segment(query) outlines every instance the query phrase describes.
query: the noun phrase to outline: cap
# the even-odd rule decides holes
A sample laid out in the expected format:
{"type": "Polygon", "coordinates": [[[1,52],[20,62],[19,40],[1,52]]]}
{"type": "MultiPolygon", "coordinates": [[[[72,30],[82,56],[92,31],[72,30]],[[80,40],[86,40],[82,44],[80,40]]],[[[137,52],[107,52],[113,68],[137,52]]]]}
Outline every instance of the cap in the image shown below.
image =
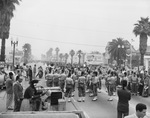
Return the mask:
{"type": "Polygon", "coordinates": [[[33,80],[29,83],[31,84],[38,83],[40,81],[38,80],[33,80]]]}

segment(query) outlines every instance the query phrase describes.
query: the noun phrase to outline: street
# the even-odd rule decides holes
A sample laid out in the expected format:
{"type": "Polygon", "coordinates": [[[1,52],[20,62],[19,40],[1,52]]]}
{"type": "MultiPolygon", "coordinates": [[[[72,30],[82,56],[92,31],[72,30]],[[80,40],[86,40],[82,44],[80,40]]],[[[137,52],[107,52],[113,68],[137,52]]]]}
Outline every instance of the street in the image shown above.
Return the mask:
{"type": "MultiPolygon", "coordinates": [[[[81,110],[85,111],[88,115],[91,118],[116,118],[117,116],[117,96],[113,96],[113,101],[107,101],[108,97],[107,92],[105,92],[104,84],[101,91],[101,93],[98,93],[98,100],[93,102],[91,97],[89,97],[89,93],[86,94],[86,97],[85,102],[77,102],[78,97],[78,91],[76,87],[76,89],[74,98],[72,98],[74,101],[75,103],[76,101],[81,110]]],[[[140,102],[145,103],[147,105],[148,109],[147,111],[150,113],[150,98],[145,98],[138,96],[132,96],[132,98],[130,102],[130,113],[128,114],[133,114],[135,111],[135,105],[140,102]]],[[[0,112],[5,112],[6,97],[5,90],[0,92],[0,112]]],[[[43,78],[39,83],[39,85],[46,86],[45,83],[45,79],[43,78]]],[[[23,81],[23,85],[24,89],[28,86],[28,81],[23,81]]],[[[104,82],[105,81],[101,82],[104,83],[104,82]]]]}

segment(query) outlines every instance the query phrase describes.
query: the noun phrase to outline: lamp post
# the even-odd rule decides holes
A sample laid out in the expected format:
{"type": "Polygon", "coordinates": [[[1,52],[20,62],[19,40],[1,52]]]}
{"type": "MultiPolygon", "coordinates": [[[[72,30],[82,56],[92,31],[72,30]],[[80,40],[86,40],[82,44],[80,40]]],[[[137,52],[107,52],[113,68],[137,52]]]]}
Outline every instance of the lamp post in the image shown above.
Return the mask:
{"type": "Polygon", "coordinates": [[[14,70],[15,58],[15,47],[18,46],[18,41],[13,41],[12,39],[11,44],[12,47],[13,45],[13,68],[12,68],[14,72],[14,70]]]}
{"type": "MultiPolygon", "coordinates": [[[[118,61],[119,65],[121,64],[121,60],[122,60],[120,55],[118,54],[118,59],[119,63],[118,61]]],[[[118,45],[118,49],[121,50],[119,49],[124,49],[125,48],[124,45],[118,45]]],[[[119,51],[117,52],[119,53],[119,51]]]]}
{"type": "Polygon", "coordinates": [[[28,63],[27,62],[26,54],[27,48],[24,48],[24,63],[28,63]]]}

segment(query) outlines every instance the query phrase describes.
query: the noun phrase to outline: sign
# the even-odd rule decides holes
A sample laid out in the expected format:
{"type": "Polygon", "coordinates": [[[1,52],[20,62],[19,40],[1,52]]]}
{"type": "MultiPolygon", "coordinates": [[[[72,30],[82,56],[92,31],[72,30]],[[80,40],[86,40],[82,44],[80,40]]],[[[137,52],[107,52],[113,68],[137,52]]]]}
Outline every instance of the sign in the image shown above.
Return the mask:
{"type": "Polygon", "coordinates": [[[87,53],[85,56],[85,62],[90,65],[98,65],[103,64],[103,55],[101,54],[95,54],[87,53]]]}
{"type": "Polygon", "coordinates": [[[0,68],[4,68],[5,66],[5,62],[4,61],[0,61],[0,68]]]}

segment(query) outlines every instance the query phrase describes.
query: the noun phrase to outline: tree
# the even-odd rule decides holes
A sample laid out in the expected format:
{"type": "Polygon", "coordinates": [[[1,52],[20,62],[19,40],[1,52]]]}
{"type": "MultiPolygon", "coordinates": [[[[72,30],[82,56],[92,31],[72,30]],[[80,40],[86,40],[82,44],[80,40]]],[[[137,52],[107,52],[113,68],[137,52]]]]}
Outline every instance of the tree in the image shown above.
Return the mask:
{"type": "Polygon", "coordinates": [[[63,54],[61,53],[59,54],[60,62],[62,62],[63,56],[63,54]]]}
{"type": "Polygon", "coordinates": [[[143,67],[144,63],[144,57],[147,47],[147,40],[149,35],[150,37],[150,24],[148,16],[147,18],[142,18],[142,16],[140,22],[139,20],[137,24],[134,24],[135,26],[133,30],[133,32],[135,35],[136,36],[140,36],[139,39],[140,37],[139,49],[141,56],[141,58],[140,65],[142,65],[143,67]]]}
{"type": "Polygon", "coordinates": [[[79,67],[81,63],[81,59],[82,51],[81,50],[78,50],[77,53],[79,60],[79,67]]]}
{"type": "Polygon", "coordinates": [[[1,59],[0,59],[1,61],[5,61],[5,40],[9,38],[10,22],[14,15],[13,12],[14,11],[16,7],[15,4],[18,4],[19,6],[19,1],[21,0],[0,0],[0,39],[2,39],[1,48],[1,59]]]}
{"type": "Polygon", "coordinates": [[[28,63],[31,58],[31,45],[27,43],[26,44],[25,43],[23,47],[24,53],[24,63],[28,63]]]}
{"type": "Polygon", "coordinates": [[[111,56],[112,61],[113,60],[115,60],[119,63],[117,64],[120,65],[122,60],[125,60],[126,56],[126,53],[127,47],[130,47],[126,45],[126,41],[121,38],[116,38],[118,39],[113,39],[112,41],[108,43],[108,52],[111,56]]]}
{"type": "Polygon", "coordinates": [[[47,59],[50,60],[51,60],[53,48],[50,48],[46,53],[47,59]]]}
{"type": "Polygon", "coordinates": [[[64,58],[65,56],[65,64],[67,64],[68,57],[69,57],[68,53],[65,53],[64,58]]]}
{"type": "Polygon", "coordinates": [[[73,50],[71,50],[69,54],[70,54],[71,58],[71,66],[73,63],[73,56],[75,55],[75,51],[73,50]]]}
{"type": "Polygon", "coordinates": [[[58,47],[55,49],[56,53],[56,61],[58,61],[58,54],[60,50],[58,47]]]}

